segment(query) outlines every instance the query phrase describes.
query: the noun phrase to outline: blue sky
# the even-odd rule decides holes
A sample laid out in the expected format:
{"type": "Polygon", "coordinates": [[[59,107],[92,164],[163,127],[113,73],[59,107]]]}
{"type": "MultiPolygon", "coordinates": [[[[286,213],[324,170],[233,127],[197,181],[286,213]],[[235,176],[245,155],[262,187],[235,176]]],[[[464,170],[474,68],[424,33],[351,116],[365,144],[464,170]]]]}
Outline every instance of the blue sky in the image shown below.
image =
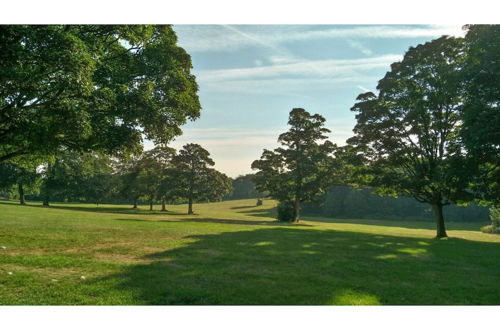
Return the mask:
{"type": "MultiPolygon", "coordinates": [[[[192,56],[193,70],[200,88],[199,94],[202,107],[201,118],[182,127],[185,133],[170,145],[178,148],[187,143],[199,143],[210,152],[217,169],[232,177],[252,172],[250,166],[252,161],[259,158],[264,148],[275,148],[278,135],[287,130],[288,113],[295,107],[301,107],[312,113],[318,113],[326,118],[326,125],[332,132],[329,139],[341,145],[351,135],[355,120],[350,110],[358,94],[368,90],[374,91],[378,80],[382,78],[393,62],[400,60],[407,49],[445,34],[458,36],[463,34],[460,26],[413,25],[409,26],[393,25],[173,25],[178,37],[178,44],[192,56]]],[[[146,148],[151,148],[151,143],[146,141],[146,148]]]]}

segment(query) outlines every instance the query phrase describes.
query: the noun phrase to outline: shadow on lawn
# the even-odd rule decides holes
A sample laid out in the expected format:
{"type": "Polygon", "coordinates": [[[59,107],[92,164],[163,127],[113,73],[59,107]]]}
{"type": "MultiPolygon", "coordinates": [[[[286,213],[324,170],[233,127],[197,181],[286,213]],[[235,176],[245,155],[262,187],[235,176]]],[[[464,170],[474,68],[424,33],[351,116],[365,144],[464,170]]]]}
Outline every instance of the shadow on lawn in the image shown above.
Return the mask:
{"type": "Polygon", "coordinates": [[[134,221],[157,222],[181,222],[204,223],[232,224],[243,225],[268,225],[275,226],[298,227],[311,227],[311,225],[302,223],[296,224],[274,221],[265,221],[243,220],[228,219],[208,218],[193,218],[171,219],[165,219],[157,220],[145,219],[123,218],[118,218],[114,220],[125,221],[134,221]]]}
{"type": "Polygon", "coordinates": [[[298,228],[266,228],[247,231],[227,232],[215,235],[189,236],[191,243],[177,248],[143,256],[150,263],[131,266],[121,273],[96,280],[100,284],[133,294],[136,302],[151,305],[227,305],[303,305],[335,304],[339,305],[366,304],[412,305],[417,304],[500,304],[500,286],[495,284],[500,276],[500,268],[495,261],[500,259],[500,244],[453,239],[444,240],[424,239],[298,228]]]}
{"type": "MultiPolygon", "coordinates": [[[[337,218],[333,218],[303,215],[304,220],[313,222],[330,223],[360,224],[378,226],[395,227],[413,229],[436,229],[436,225],[434,221],[430,220],[415,220],[379,219],[359,219],[337,218]]],[[[445,224],[447,230],[466,230],[479,231],[480,227],[488,224],[491,222],[454,222],[446,221],[445,224]]]]}
{"type": "MultiPolygon", "coordinates": [[[[157,210],[149,211],[149,209],[134,209],[128,205],[124,205],[120,207],[107,207],[105,203],[100,206],[88,207],[90,206],[78,206],[73,203],[70,205],[66,205],[58,203],[56,204],[51,204],[47,209],[54,209],[71,210],[88,212],[101,213],[112,213],[127,214],[158,215],[185,215],[186,213],[177,212],[169,211],[164,212],[157,210]]],[[[47,208],[46,206],[38,205],[28,204],[23,206],[18,205],[22,207],[47,208]]],[[[16,205],[14,204],[0,201],[0,204],[16,205]]]]}
{"type": "Polygon", "coordinates": [[[253,206],[251,207],[239,207],[242,209],[244,208],[248,210],[240,211],[236,211],[236,213],[245,214],[243,215],[260,217],[271,218],[276,219],[276,215],[277,215],[276,211],[276,207],[272,207],[270,208],[264,209],[260,207],[253,206]],[[249,209],[251,208],[256,208],[254,209],[249,209]]]}

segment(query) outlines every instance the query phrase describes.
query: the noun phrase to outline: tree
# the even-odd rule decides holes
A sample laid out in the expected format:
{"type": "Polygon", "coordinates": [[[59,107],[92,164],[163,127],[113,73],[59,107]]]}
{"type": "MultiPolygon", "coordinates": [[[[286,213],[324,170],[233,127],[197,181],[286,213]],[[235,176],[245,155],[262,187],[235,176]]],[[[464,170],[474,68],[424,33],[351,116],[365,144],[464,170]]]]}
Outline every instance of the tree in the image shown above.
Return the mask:
{"type": "Polygon", "coordinates": [[[311,115],[306,110],[299,108],[294,108],[290,113],[288,124],[291,126],[289,130],[279,136],[278,140],[284,147],[272,151],[264,149],[261,159],[252,162],[252,169],[259,171],[255,174],[255,180],[258,190],[262,192],[267,191],[269,195],[283,203],[293,205],[293,222],[298,222],[300,217],[300,203],[308,201],[315,201],[318,195],[325,192],[326,188],[333,182],[333,170],[334,160],[332,156],[336,146],[330,142],[325,134],[331,131],[323,127],[325,120],[320,114],[311,115]],[[326,140],[320,145],[321,140],[326,140]]]}
{"type": "Polygon", "coordinates": [[[143,182],[140,178],[141,169],[139,161],[140,157],[133,155],[123,160],[119,167],[120,185],[119,194],[132,201],[133,201],[133,209],[137,209],[139,199],[143,194],[145,190],[143,182]]]}
{"type": "Polygon", "coordinates": [[[466,86],[464,104],[462,111],[463,122],[462,137],[467,150],[479,164],[474,189],[478,194],[479,199],[495,204],[500,207],[500,87],[500,25],[473,25],[467,27],[468,31],[465,38],[467,55],[464,69],[461,76],[466,86]]]}
{"type": "Polygon", "coordinates": [[[38,178],[35,167],[29,165],[24,162],[18,160],[18,163],[9,162],[5,163],[0,163],[0,187],[4,187],[7,188],[17,184],[17,189],[19,197],[19,201],[21,205],[26,205],[25,196],[25,190],[26,186],[32,186],[38,178]]]}
{"type": "Polygon", "coordinates": [[[411,196],[420,202],[430,204],[435,212],[438,238],[447,237],[442,209],[446,205],[460,201],[464,202],[472,198],[467,188],[470,182],[471,160],[463,149],[460,138],[461,110],[463,103],[463,85],[459,79],[464,57],[463,40],[449,37],[443,37],[424,44],[410,48],[401,62],[392,63],[391,69],[378,84],[379,96],[371,92],[360,94],[351,110],[356,112],[357,123],[354,129],[355,136],[349,139],[348,143],[364,156],[366,163],[371,169],[371,185],[377,187],[380,194],[401,194],[411,196]]]}
{"type": "Polygon", "coordinates": [[[64,201],[69,200],[74,201],[78,201],[82,200],[94,202],[98,204],[111,196],[117,182],[115,175],[115,166],[112,159],[108,156],[100,153],[83,153],[67,150],[58,154],[53,159],[48,161],[44,166],[42,187],[41,191],[44,205],[49,206],[50,200],[59,200],[64,201]]]}
{"type": "Polygon", "coordinates": [[[78,187],[73,187],[77,189],[73,194],[76,198],[82,198],[86,201],[98,204],[111,199],[117,195],[117,188],[119,184],[119,178],[116,172],[116,160],[104,154],[96,153],[87,154],[81,155],[81,161],[79,164],[81,167],[80,176],[75,179],[80,182],[78,187]]]}
{"type": "Polygon", "coordinates": [[[139,181],[142,178],[145,189],[145,195],[148,199],[150,203],[150,210],[153,210],[153,203],[155,199],[161,199],[162,203],[162,211],[166,211],[165,198],[163,194],[166,187],[161,184],[169,173],[168,169],[171,167],[171,162],[176,153],[176,150],[172,148],[164,146],[157,146],[155,148],[145,152],[139,162],[140,172],[141,170],[139,181]]]}
{"type": "Polygon", "coordinates": [[[190,56],[176,44],[177,38],[171,26],[155,25],[54,25],[45,26],[5,25],[0,27],[0,150],[0,162],[21,155],[32,154],[51,155],[63,150],[85,151],[102,150],[109,152],[135,151],[141,148],[142,135],[158,144],[169,142],[174,137],[183,133],[179,127],[189,119],[193,120],[199,117],[200,109],[195,78],[190,72],[192,66],[190,56]]]}
{"type": "Polygon", "coordinates": [[[187,199],[188,203],[188,214],[193,214],[193,201],[212,200],[218,199],[230,192],[231,182],[229,178],[223,174],[209,167],[215,165],[214,161],[210,157],[209,152],[197,144],[186,144],[173,159],[174,171],[169,177],[171,182],[170,186],[175,187],[173,191],[175,196],[187,199]]]}
{"type": "Polygon", "coordinates": [[[249,174],[245,175],[241,175],[234,179],[232,185],[232,191],[231,195],[226,198],[233,199],[240,199],[259,198],[264,196],[264,194],[257,191],[253,179],[255,175],[253,174],[249,174]]]}

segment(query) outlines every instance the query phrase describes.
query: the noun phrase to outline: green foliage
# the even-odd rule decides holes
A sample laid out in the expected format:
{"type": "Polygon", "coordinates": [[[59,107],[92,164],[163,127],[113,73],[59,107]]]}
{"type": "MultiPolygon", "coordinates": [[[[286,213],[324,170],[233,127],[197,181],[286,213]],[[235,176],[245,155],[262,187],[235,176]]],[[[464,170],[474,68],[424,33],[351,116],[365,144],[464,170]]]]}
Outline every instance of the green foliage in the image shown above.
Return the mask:
{"type": "Polygon", "coordinates": [[[461,135],[468,152],[473,155],[475,161],[480,164],[473,183],[473,188],[476,192],[479,199],[491,203],[500,205],[500,131],[499,127],[500,119],[500,87],[500,25],[473,25],[468,27],[468,31],[465,38],[467,55],[464,69],[461,76],[466,86],[464,104],[462,112],[463,124],[461,135]]]}
{"type": "Polygon", "coordinates": [[[255,174],[248,174],[246,175],[241,175],[236,178],[232,181],[232,193],[224,198],[229,199],[240,199],[257,198],[262,197],[266,194],[260,192],[256,190],[256,187],[254,181],[255,174]]]}
{"type": "Polygon", "coordinates": [[[0,163],[0,187],[7,191],[11,189],[13,185],[16,185],[18,196],[21,204],[25,204],[25,200],[26,188],[34,188],[39,178],[39,176],[36,171],[36,166],[33,165],[35,159],[26,159],[18,158],[16,162],[13,161],[5,163],[0,163]]]}
{"type": "Polygon", "coordinates": [[[495,226],[491,225],[486,225],[488,226],[484,226],[480,228],[481,232],[486,233],[496,233],[498,230],[495,226]]]}
{"type": "Polygon", "coordinates": [[[209,152],[197,144],[186,144],[173,159],[173,168],[164,183],[165,185],[173,188],[172,193],[175,196],[184,199],[188,201],[188,215],[193,213],[192,205],[193,201],[211,201],[220,200],[231,191],[231,179],[221,173],[209,167],[215,165],[214,161],[210,158],[209,152]]]}
{"type": "Polygon", "coordinates": [[[300,108],[295,108],[290,112],[289,123],[290,129],[279,136],[278,141],[284,146],[271,151],[265,149],[260,159],[252,162],[252,169],[259,171],[254,176],[258,191],[266,191],[271,197],[281,201],[293,201],[295,209],[294,221],[299,221],[300,203],[307,201],[315,201],[317,196],[322,193],[334,181],[334,161],[332,154],[337,147],[327,139],[325,134],[331,132],[324,127],[325,119],[318,114],[312,115],[300,108]],[[326,140],[320,145],[321,140],[326,140]]]}
{"type": "Polygon", "coordinates": [[[97,204],[110,199],[118,193],[119,180],[115,172],[115,163],[109,156],[99,153],[82,153],[66,150],[68,151],[58,153],[54,160],[49,162],[44,165],[43,178],[41,194],[47,206],[51,200],[57,200],[64,201],[68,200],[75,201],[79,200],[96,203],[97,204]]]}
{"type": "Polygon", "coordinates": [[[500,207],[491,207],[490,210],[490,219],[494,222],[498,223],[500,226],[500,207]]]}
{"type": "Polygon", "coordinates": [[[283,222],[293,222],[295,217],[295,211],[293,202],[289,201],[281,201],[277,206],[277,217],[278,221],[283,222]]]}
{"type": "Polygon", "coordinates": [[[460,116],[463,104],[463,86],[460,76],[460,70],[464,64],[464,40],[448,37],[441,38],[410,48],[401,62],[392,63],[391,69],[378,84],[379,96],[370,92],[358,95],[357,103],[350,109],[356,113],[357,124],[354,129],[356,135],[347,142],[361,152],[371,172],[371,180],[369,184],[378,188],[380,193],[395,195],[400,194],[411,196],[420,202],[434,205],[438,222],[438,237],[446,236],[441,210],[443,205],[471,200],[473,196],[468,188],[471,182],[470,173],[473,169],[473,161],[462,149],[460,134],[460,116]]]}
{"type": "Polygon", "coordinates": [[[142,135],[157,143],[166,143],[181,133],[179,126],[185,123],[187,119],[193,120],[199,117],[200,108],[195,77],[190,73],[191,57],[181,48],[176,45],[177,37],[170,26],[156,25],[51,25],[47,26],[5,25],[0,28],[0,44],[2,51],[0,58],[0,161],[10,159],[19,155],[38,153],[44,155],[55,154],[62,149],[78,151],[103,150],[108,152],[135,151],[141,148],[142,135]]]}

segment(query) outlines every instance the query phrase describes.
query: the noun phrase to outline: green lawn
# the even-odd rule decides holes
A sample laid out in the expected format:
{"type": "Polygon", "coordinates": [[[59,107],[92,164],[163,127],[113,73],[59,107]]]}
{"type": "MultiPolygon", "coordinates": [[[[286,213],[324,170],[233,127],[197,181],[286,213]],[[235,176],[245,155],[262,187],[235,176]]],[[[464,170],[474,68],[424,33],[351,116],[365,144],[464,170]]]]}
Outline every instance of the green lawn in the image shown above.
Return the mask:
{"type": "Polygon", "coordinates": [[[146,205],[139,211],[118,205],[56,204],[47,209],[38,205],[20,206],[10,202],[0,202],[0,246],[7,246],[0,250],[0,305],[71,305],[210,304],[317,305],[330,304],[343,305],[500,304],[500,235],[480,233],[478,225],[448,223],[450,240],[434,240],[435,230],[432,223],[308,218],[297,225],[278,224],[272,217],[274,202],[266,200],[263,206],[255,207],[255,200],[239,200],[217,203],[195,205],[196,215],[186,215],[186,205],[172,206],[168,213],[146,211],[146,205]]]}

